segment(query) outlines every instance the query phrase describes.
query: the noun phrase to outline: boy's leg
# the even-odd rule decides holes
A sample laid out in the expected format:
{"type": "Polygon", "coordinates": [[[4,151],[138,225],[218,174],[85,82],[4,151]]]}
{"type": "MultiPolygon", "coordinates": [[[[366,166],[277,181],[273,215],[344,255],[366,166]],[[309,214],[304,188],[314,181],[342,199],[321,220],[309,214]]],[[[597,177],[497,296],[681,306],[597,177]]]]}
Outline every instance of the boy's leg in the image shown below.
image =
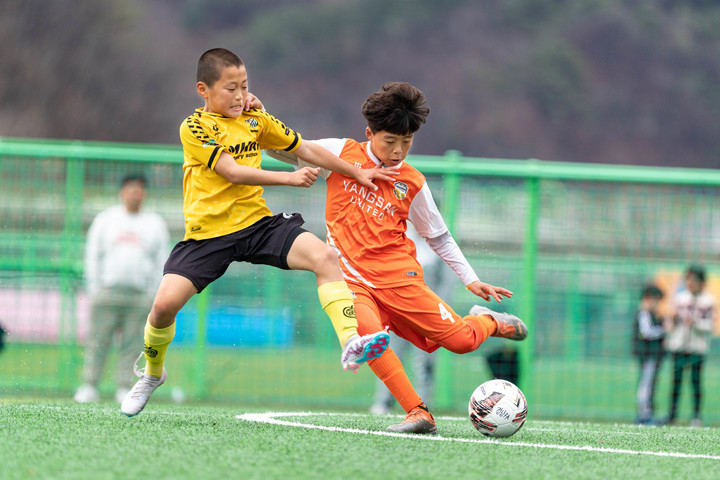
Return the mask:
{"type": "Polygon", "coordinates": [[[117,312],[109,298],[111,291],[101,290],[93,296],[90,317],[90,324],[84,352],[83,384],[75,394],[74,399],[79,402],[91,402],[99,400],[98,386],[105,367],[108,352],[111,347],[117,312]]]}
{"type": "Polygon", "coordinates": [[[129,416],[133,416],[139,413],[144,408],[155,389],[164,383],[166,376],[164,365],[164,358],[175,332],[175,317],[177,313],[197,291],[193,283],[185,277],[172,273],[164,275],[155,297],[152,308],[145,327],[145,343],[144,354],[147,364],[143,374],[136,367],[136,373],[140,378],[125,398],[121,407],[122,412],[129,416]]]}
{"type": "MultiPolygon", "coordinates": [[[[387,430],[398,433],[436,433],[436,426],[435,421],[420,397],[414,389],[398,357],[389,347],[380,357],[369,362],[370,368],[384,384],[408,415],[401,424],[389,426],[387,430]]],[[[369,293],[360,288],[355,289],[356,297],[355,306],[357,313],[358,329],[361,334],[382,329],[379,310],[369,293]]]]}
{"type": "Polygon", "coordinates": [[[685,355],[681,353],[673,353],[673,383],[671,395],[671,404],[668,419],[668,423],[673,423],[676,417],[677,412],[677,408],[682,381],[685,361],[684,362],[685,355]]]}
{"type": "Polygon", "coordinates": [[[703,356],[694,354],[690,354],[691,362],[691,380],[694,392],[693,413],[693,417],[694,425],[700,422],[700,415],[702,399],[701,372],[702,373],[703,356]]]}
{"type": "Polygon", "coordinates": [[[636,397],[638,413],[638,423],[645,424],[651,420],[652,416],[651,399],[652,385],[656,364],[656,359],[652,358],[647,358],[640,361],[640,378],[636,397]]]}
{"type": "Polygon", "coordinates": [[[135,382],[135,377],[133,374],[133,364],[138,355],[138,345],[144,340],[144,328],[146,321],[146,316],[152,305],[152,299],[147,294],[141,293],[134,293],[126,297],[127,303],[124,307],[121,323],[121,338],[120,342],[116,376],[117,394],[124,390],[126,394],[135,382]]]}
{"type": "MultiPolygon", "coordinates": [[[[381,378],[378,378],[376,385],[375,399],[371,409],[371,413],[378,414],[382,414],[389,413],[395,402],[393,395],[382,380],[381,378]]],[[[406,354],[410,346],[409,342],[396,335],[394,332],[389,331],[390,341],[390,346],[388,350],[392,349],[399,358],[407,358],[406,354]]],[[[372,369],[372,361],[370,365],[372,369]]],[[[375,372],[378,377],[377,372],[375,372]]]]}
{"type": "Polygon", "coordinates": [[[318,294],[322,307],[330,319],[343,349],[342,360],[343,367],[354,371],[363,363],[382,354],[389,342],[387,334],[381,329],[359,338],[352,294],[344,280],[338,264],[337,255],[333,249],[309,232],[303,232],[295,238],[287,255],[287,264],[290,269],[312,271],[317,276],[318,294]]]}

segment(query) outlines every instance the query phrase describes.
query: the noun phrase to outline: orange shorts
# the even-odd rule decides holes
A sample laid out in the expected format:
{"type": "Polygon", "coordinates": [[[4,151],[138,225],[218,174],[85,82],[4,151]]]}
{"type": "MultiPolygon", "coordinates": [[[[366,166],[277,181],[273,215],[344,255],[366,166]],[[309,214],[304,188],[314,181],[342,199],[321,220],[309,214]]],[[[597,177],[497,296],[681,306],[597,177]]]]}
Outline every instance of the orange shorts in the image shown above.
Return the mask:
{"type": "Polygon", "coordinates": [[[413,284],[405,286],[381,289],[374,289],[352,282],[346,282],[354,295],[354,301],[358,324],[359,335],[375,332],[386,327],[424,351],[432,352],[440,348],[443,339],[466,327],[466,322],[445,302],[424,283],[413,284]]]}

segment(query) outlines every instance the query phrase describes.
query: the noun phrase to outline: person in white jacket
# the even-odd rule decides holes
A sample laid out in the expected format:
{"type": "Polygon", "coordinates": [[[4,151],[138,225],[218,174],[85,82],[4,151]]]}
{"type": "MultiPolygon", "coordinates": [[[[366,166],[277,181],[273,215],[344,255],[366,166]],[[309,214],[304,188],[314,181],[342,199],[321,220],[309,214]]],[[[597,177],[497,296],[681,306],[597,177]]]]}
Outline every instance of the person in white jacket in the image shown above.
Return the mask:
{"type": "Polygon", "coordinates": [[[88,232],[85,253],[85,270],[86,288],[91,300],[90,326],[84,351],[83,383],[73,396],[77,402],[94,402],[100,399],[98,388],[115,335],[119,336],[119,349],[116,382],[116,400],[120,403],[135,381],[132,368],[137,352],[137,345],[142,342],[146,316],[162,276],[162,269],[169,250],[169,235],[166,223],[160,215],[141,209],[146,195],[146,179],[140,175],[128,175],[122,181],[119,195],[121,204],[102,211],[95,217],[88,232]]]}
{"type": "Polygon", "coordinates": [[[667,423],[673,424],[676,419],[679,395],[684,371],[686,367],[690,367],[694,396],[692,426],[702,426],[700,415],[702,395],[701,374],[705,357],[709,350],[714,320],[716,315],[716,300],[709,292],[705,291],[706,275],[704,268],[697,266],[691,266],[686,270],[685,281],[687,289],[680,291],[674,296],[673,301],[675,314],[672,320],[672,327],[665,340],[665,348],[672,353],[674,373],[670,410],[667,423]]]}

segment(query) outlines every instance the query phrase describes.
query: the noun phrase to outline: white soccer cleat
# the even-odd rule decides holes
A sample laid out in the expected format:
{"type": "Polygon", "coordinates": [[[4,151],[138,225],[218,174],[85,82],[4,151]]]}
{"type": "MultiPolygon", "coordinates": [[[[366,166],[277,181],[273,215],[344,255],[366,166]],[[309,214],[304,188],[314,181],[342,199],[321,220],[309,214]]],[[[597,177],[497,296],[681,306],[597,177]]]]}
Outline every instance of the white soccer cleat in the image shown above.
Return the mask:
{"type": "Polygon", "coordinates": [[[128,416],[134,416],[141,412],[146,405],[152,393],[161,385],[165,382],[168,375],[164,367],[162,376],[158,378],[145,373],[138,368],[137,364],[144,355],[142,352],[134,364],[134,373],[140,378],[126,396],[122,402],[121,409],[122,413],[128,416]]]}
{"type": "Polygon", "coordinates": [[[367,362],[382,355],[389,345],[389,336],[386,331],[380,331],[375,333],[362,336],[354,335],[348,340],[341,355],[341,363],[344,370],[348,370],[355,372],[359,369],[362,364],[367,362]]]}
{"type": "Polygon", "coordinates": [[[100,396],[98,390],[93,386],[89,384],[82,384],[78,389],[73,397],[76,402],[83,403],[97,402],[100,400],[100,396]]]}

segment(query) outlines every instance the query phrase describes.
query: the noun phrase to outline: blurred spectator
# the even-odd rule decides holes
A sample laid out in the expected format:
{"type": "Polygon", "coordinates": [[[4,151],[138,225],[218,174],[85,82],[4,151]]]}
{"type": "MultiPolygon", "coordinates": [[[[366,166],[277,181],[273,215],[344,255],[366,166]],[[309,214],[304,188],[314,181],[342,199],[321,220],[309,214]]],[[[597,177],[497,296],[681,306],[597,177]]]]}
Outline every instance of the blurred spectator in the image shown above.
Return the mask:
{"type": "MultiPolygon", "coordinates": [[[[418,263],[423,267],[425,282],[440,297],[446,302],[450,303],[452,290],[456,276],[452,269],[437,255],[431,249],[423,238],[418,235],[413,227],[408,227],[407,236],[415,243],[418,263]]],[[[426,404],[432,404],[434,399],[436,356],[414,346],[406,340],[389,331],[390,337],[390,345],[401,360],[412,357],[413,372],[415,373],[415,384],[418,394],[426,404]]],[[[377,380],[375,399],[370,411],[374,414],[382,414],[390,412],[395,402],[394,398],[382,381],[377,380]]]]}
{"type": "Polygon", "coordinates": [[[511,345],[504,345],[501,349],[487,356],[487,361],[494,378],[506,380],[518,386],[519,377],[518,356],[517,349],[511,345]]]}
{"type": "Polygon", "coordinates": [[[4,340],[7,333],[4,329],[0,323],[0,352],[4,349],[5,343],[4,345],[4,340]]]}
{"type": "Polygon", "coordinates": [[[146,179],[139,175],[129,175],[122,180],[119,197],[121,204],[102,211],[97,215],[89,229],[85,253],[85,274],[88,292],[91,297],[91,318],[84,356],[83,383],[75,393],[74,399],[79,402],[92,402],[100,400],[98,388],[115,333],[119,334],[119,353],[116,382],[116,400],[120,403],[135,381],[133,366],[137,353],[137,345],[142,343],[146,316],[151,307],[152,299],[161,279],[164,262],[168,255],[169,234],[165,222],[158,214],[140,210],[146,194],[146,179]]]}
{"type": "Polygon", "coordinates": [[[664,354],[663,342],[665,331],[661,318],[658,313],[658,308],[663,296],[662,291],[655,285],[647,285],[642,292],[639,308],[635,315],[634,321],[633,354],[639,359],[640,373],[636,397],[637,405],[637,424],[642,425],[653,425],[657,424],[654,414],[654,397],[657,378],[664,354]]]}
{"type": "Polygon", "coordinates": [[[691,371],[691,377],[694,394],[693,415],[691,422],[692,426],[702,426],[702,421],[700,416],[702,395],[701,374],[705,357],[709,350],[711,337],[716,311],[716,299],[709,293],[705,291],[706,274],[704,268],[700,266],[690,266],[686,272],[685,279],[686,289],[676,293],[673,299],[674,314],[665,345],[668,351],[672,352],[674,374],[668,423],[673,424],[676,420],[678,400],[685,368],[689,367],[691,371]]]}

